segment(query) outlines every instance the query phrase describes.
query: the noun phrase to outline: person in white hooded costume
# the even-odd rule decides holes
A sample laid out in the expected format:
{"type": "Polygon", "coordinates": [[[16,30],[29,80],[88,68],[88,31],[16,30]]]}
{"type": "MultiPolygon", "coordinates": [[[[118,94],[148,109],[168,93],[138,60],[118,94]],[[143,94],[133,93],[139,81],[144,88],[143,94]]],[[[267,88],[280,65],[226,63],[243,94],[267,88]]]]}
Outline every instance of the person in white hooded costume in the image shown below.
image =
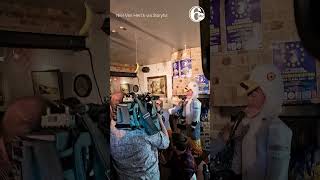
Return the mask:
{"type": "MultiPolygon", "coordinates": [[[[280,73],[274,65],[258,65],[252,72],[249,80],[245,81],[240,84],[247,94],[248,96],[248,105],[245,110],[246,116],[242,121],[235,134],[235,146],[232,164],[232,169],[234,173],[242,176],[242,180],[288,180],[288,172],[290,157],[292,132],[278,117],[282,109],[284,90],[282,78],[280,73]]],[[[215,155],[223,149],[229,133],[228,128],[225,128],[224,132],[220,134],[213,144],[211,155],[215,155]]]]}
{"type": "Polygon", "coordinates": [[[201,106],[201,102],[197,99],[199,94],[199,88],[197,83],[195,82],[190,82],[186,88],[185,89],[186,94],[187,98],[183,103],[168,110],[170,114],[173,114],[177,112],[181,109],[183,109],[183,113],[182,114],[183,118],[180,122],[180,127],[184,125],[186,129],[184,130],[186,135],[191,138],[192,141],[190,142],[193,147],[191,148],[196,151],[200,153],[202,152],[200,137],[200,124],[201,106]]]}

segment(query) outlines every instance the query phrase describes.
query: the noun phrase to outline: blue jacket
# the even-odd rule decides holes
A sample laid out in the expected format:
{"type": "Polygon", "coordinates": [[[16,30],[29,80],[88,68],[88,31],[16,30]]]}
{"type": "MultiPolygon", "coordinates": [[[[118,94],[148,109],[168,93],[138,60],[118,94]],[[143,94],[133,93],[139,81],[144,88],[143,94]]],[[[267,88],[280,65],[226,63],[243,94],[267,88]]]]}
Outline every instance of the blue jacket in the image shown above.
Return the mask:
{"type": "MultiPolygon", "coordinates": [[[[246,132],[246,128],[239,125],[240,131],[244,131],[243,133],[239,133],[240,135],[235,138],[235,147],[232,165],[232,168],[235,173],[241,173],[244,180],[288,180],[288,172],[290,157],[291,143],[292,135],[292,131],[278,118],[271,118],[262,120],[262,123],[256,135],[256,161],[252,169],[249,169],[245,172],[241,172],[241,159],[243,152],[241,147],[243,138],[246,132]]],[[[224,148],[225,144],[220,135],[212,145],[212,155],[214,155],[221,151],[224,148]]]]}
{"type": "Polygon", "coordinates": [[[176,106],[175,107],[168,110],[170,114],[174,114],[178,112],[182,107],[183,109],[183,113],[186,117],[186,123],[189,125],[193,126],[194,130],[192,131],[191,138],[194,140],[199,140],[200,138],[200,133],[201,125],[200,121],[201,111],[201,102],[196,98],[192,98],[191,101],[189,108],[188,109],[186,104],[184,107],[176,106]]]}

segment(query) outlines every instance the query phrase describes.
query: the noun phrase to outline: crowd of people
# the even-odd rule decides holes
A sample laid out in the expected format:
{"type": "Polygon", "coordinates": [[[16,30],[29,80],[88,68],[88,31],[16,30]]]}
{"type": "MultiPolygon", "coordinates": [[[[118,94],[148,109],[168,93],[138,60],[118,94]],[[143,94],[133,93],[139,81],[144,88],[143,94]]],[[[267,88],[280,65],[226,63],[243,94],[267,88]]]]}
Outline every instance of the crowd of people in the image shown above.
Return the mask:
{"type": "MultiPolygon", "coordinates": [[[[119,118],[118,109],[119,105],[123,103],[124,95],[120,92],[112,94],[110,104],[110,148],[112,167],[112,179],[127,180],[200,180],[207,178],[203,172],[203,165],[209,164],[209,155],[201,149],[200,132],[200,123],[201,103],[198,99],[198,84],[191,81],[185,89],[186,99],[169,109],[164,109],[162,100],[156,100],[154,106],[156,111],[155,116],[148,113],[143,114],[143,118],[155,117],[156,121],[159,125],[159,130],[151,134],[143,128],[130,128],[130,119],[121,122],[129,122],[125,128],[118,128],[117,123],[119,118]],[[180,117],[175,119],[171,117],[180,117]]],[[[278,118],[282,108],[284,87],[280,72],[274,65],[262,65],[256,67],[252,72],[250,78],[240,84],[248,98],[248,106],[242,111],[245,115],[237,128],[233,125],[228,125],[224,127],[218,137],[212,142],[210,156],[215,157],[225,150],[231,138],[233,143],[232,156],[232,161],[230,169],[234,174],[227,178],[234,180],[255,180],[259,179],[272,180],[287,180],[291,149],[292,130],[278,118]]],[[[0,179],[10,179],[10,163],[5,148],[5,141],[12,137],[24,135],[32,130],[39,122],[46,106],[46,101],[33,97],[27,97],[18,100],[9,107],[0,125],[0,179]]],[[[211,173],[211,178],[216,175],[211,173]]],[[[130,118],[130,116],[124,116],[124,118],[130,118]]]]}
{"type": "MultiPolygon", "coordinates": [[[[177,180],[204,179],[201,166],[207,163],[209,159],[205,152],[202,151],[200,137],[200,124],[201,102],[197,99],[198,95],[198,87],[196,83],[190,82],[185,90],[187,99],[181,102],[176,106],[167,110],[162,109],[162,101],[157,101],[158,119],[162,130],[151,136],[146,134],[143,129],[127,130],[123,130],[115,128],[116,120],[116,107],[121,101],[124,96],[120,93],[113,94],[111,100],[111,111],[113,114],[111,117],[111,153],[117,178],[129,180],[144,179],[156,180],[162,179],[177,180]],[[173,131],[170,126],[169,116],[180,112],[180,118],[175,120],[173,131]],[[169,174],[165,177],[160,171],[166,168],[170,168],[169,174]]],[[[255,68],[251,74],[249,80],[245,81],[240,84],[248,98],[248,105],[243,112],[245,115],[237,128],[233,125],[228,124],[222,130],[220,134],[212,144],[210,156],[219,156],[219,153],[225,150],[227,144],[232,139],[233,144],[232,155],[232,164],[230,168],[232,175],[221,179],[246,180],[255,180],[259,179],[274,180],[287,180],[291,148],[292,131],[278,118],[282,107],[284,91],[283,81],[280,73],[274,65],[260,65],[255,68]]]]}
{"type": "Polygon", "coordinates": [[[172,109],[164,109],[162,100],[156,100],[155,105],[157,112],[161,131],[153,135],[148,135],[143,128],[131,129],[122,129],[116,128],[116,109],[117,105],[121,103],[124,95],[120,92],[112,94],[111,101],[111,143],[110,147],[116,178],[121,180],[124,179],[128,180],[133,179],[160,179],[160,174],[168,179],[199,179],[203,178],[202,171],[198,166],[202,165],[207,161],[206,154],[202,151],[200,139],[200,124],[201,102],[197,99],[198,93],[198,87],[196,83],[192,82],[186,88],[187,99],[172,109]],[[171,129],[170,115],[175,115],[178,111],[181,111],[182,118],[179,119],[178,128],[171,129]],[[168,174],[159,172],[165,169],[169,169],[168,174]]]}

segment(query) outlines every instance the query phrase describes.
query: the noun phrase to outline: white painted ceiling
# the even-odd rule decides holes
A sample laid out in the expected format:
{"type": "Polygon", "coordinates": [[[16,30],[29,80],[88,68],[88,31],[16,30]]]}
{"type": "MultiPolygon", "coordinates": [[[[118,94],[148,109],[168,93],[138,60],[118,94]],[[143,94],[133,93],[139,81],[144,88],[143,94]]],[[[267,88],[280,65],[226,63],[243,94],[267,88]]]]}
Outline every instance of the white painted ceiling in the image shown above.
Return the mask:
{"type": "Polygon", "coordinates": [[[110,18],[111,30],[116,30],[116,33],[111,33],[110,47],[111,61],[120,63],[133,64],[136,62],[136,40],[137,38],[138,60],[139,64],[145,65],[163,62],[170,60],[170,55],[174,50],[183,49],[185,44],[187,48],[200,46],[200,24],[193,22],[189,19],[189,11],[191,7],[199,4],[199,0],[119,0],[110,0],[110,18]],[[168,16],[163,18],[131,17],[117,17],[117,14],[143,14],[145,15],[154,13],[161,14],[165,14],[168,16]],[[120,30],[120,26],[124,27],[128,30],[120,30]]]}

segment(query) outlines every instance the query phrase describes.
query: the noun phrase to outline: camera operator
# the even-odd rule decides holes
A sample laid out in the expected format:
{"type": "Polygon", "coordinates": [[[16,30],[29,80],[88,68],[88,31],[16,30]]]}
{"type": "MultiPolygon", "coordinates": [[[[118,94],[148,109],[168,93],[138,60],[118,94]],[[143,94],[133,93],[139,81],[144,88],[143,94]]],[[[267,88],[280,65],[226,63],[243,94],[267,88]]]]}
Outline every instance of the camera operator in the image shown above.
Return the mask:
{"type": "MultiPolygon", "coordinates": [[[[117,173],[117,178],[120,180],[127,180],[150,179],[155,180],[160,179],[159,165],[158,160],[158,149],[164,149],[168,148],[169,144],[169,138],[168,133],[159,115],[158,116],[159,122],[161,127],[161,131],[151,136],[147,135],[144,129],[120,129],[116,128],[116,108],[122,101],[123,97],[123,93],[114,93],[111,98],[111,121],[110,125],[111,135],[111,146],[110,144],[111,151],[111,155],[113,159],[113,165],[117,173]]],[[[131,120],[127,120],[128,123],[131,120]]]]}

